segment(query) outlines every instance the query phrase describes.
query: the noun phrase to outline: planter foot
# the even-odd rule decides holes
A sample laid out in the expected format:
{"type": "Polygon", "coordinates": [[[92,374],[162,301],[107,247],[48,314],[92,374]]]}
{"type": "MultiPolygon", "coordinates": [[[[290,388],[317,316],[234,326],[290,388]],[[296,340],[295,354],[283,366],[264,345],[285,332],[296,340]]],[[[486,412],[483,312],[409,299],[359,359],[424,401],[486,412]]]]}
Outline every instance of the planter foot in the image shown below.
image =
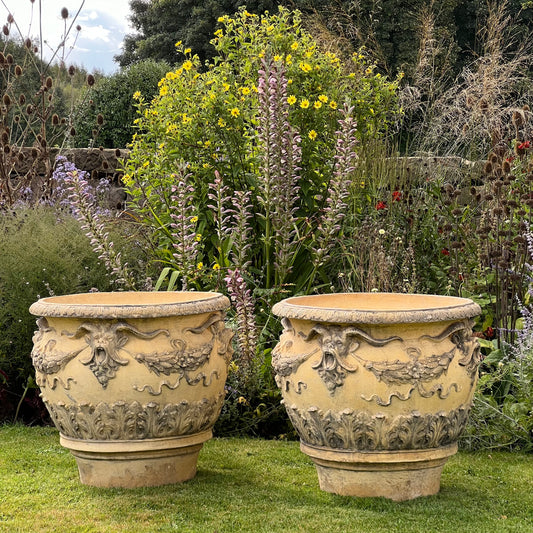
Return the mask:
{"type": "Polygon", "coordinates": [[[196,474],[198,456],[204,442],[212,438],[211,430],[194,435],[161,439],[150,439],[134,441],[94,441],[74,439],[61,435],[60,443],[71,451],[77,461],[81,484],[107,488],[131,488],[179,483],[192,479],[196,474]]]}
{"type": "Polygon", "coordinates": [[[357,452],[310,446],[302,442],[300,449],[314,461],[318,475],[320,488],[324,491],[346,496],[365,497],[382,497],[396,501],[402,501],[435,494],[439,492],[441,475],[444,465],[450,456],[457,452],[457,443],[434,449],[373,452],[357,452]]]}

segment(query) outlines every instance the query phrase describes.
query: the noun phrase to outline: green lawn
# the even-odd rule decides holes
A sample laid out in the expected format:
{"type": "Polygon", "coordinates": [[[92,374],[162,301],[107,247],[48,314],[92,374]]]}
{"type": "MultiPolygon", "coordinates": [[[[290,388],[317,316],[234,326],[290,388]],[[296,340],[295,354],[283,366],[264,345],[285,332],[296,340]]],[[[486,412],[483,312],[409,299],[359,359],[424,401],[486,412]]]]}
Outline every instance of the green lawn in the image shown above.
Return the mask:
{"type": "Polygon", "coordinates": [[[298,443],[245,439],[214,439],[205,445],[200,455],[198,476],[185,484],[142,489],[101,489],[83,486],[79,482],[74,458],[60,446],[57,430],[50,428],[29,428],[21,426],[0,426],[0,532],[146,532],[169,531],[210,533],[215,532],[277,532],[446,533],[533,532],[533,455],[504,453],[459,453],[450,460],[444,469],[440,494],[399,504],[383,499],[361,499],[337,496],[320,491],[314,466],[299,450],[298,443]]]}

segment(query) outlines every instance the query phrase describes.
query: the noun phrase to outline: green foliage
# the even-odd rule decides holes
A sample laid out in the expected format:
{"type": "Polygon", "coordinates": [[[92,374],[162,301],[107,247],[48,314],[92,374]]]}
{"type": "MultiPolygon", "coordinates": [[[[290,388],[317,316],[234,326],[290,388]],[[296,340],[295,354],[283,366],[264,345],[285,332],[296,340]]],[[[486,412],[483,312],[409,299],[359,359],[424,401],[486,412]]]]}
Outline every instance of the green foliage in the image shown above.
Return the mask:
{"type": "Polygon", "coordinates": [[[158,0],[154,1],[138,0],[130,0],[130,9],[132,13],[131,21],[136,33],[125,36],[123,52],[114,58],[123,67],[145,59],[165,61],[172,65],[177,63],[179,59],[174,46],[177,41],[182,41],[198,55],[202,62],[212,58],[215,52],[210,42],[217,25],[217,19],[223,15],[232,13],[245,3],[249,10],[255,13],[262,13],[266,10],[274,9],[278,2],[267,0],[251,0],[247,2],[232,0],[194,2],[190,0],[158,0]]]}
{"type": "Polygon", "coordinates": [[[86,147],[95,144],[108,148],[125,148],[131,141],[133,134],[133,122],[136,115],[136,109],[132,95],[139,90],[148,101],[158,92],[158,82],[171,67],[165,62],[158,62],[151,60],[145,60],[134,64],[108,77],[103,78],[92,88],[90,98],[86,98],[76,109],[73,119],[76,132],[75,145],[79,147],[86,147]]]}
{"type": "MultiPolygon", "coordinates": [[[[228,267],[232,242],[217,242],[214,220],[208,213],[208,185],[217,171],[230,191],[250,190],[256,198],[261,177],[257,130],[259,124],[257,83],[262,58],[271,58],[285,69],[288,82],[289,121],[301,137],[302,157],[299,200],[302,217],[311,223],[323,206],[323,197],[331,178],[340,107],[346,99],[352,102],[361,140],[377,136],[386,126],[388,117],[394,112],[396,83],[387,81],[366,64],[362,55],[356,53],[350,65],[344,65],[334,54],[320,51],[311,37],[302,29],[298,13],[292,18],[286,10],[280,10],[279,14],[260,18],[242,10],[234,18],[222,17],[226,30],[218,30],[213,42],[219,54],[206,72],[198,72],[199,61],[186,50],[186,59],[180,68],[167,74],[160,84],[160,94],[149,106],[142,94],[138,94],[140,116],[136,121],[139,132],[135,136],[126,169],[125,184],[137,211],[148,225],[154,228],[154,242],[159,260],[172,264],[171,207],[172,186],[177,184],[175,174],[178,160],[186,161],[194,183],[193,202],[197,212],[196,233],[207,236],[202,241],[203,250],[197,261],[206,267],[228,267]]],[[[261,236],[265,231],[265,221],[256,217],[253,221],[256,239],[251,252],[255,257],[252,269],[261,272],[269,258],[260,259],[261,236]]],[[[257,198],[252,200],[255,211],[260,209],[257,198]]],[[[269,279],[263,285],[271,286],[269,279]]]]}
{"type": "MultiPolygon", "coordinates": [[[[54,210],[43,208],[22,208],[0,213],[0,320],[0,370],[6,373],[11,401],[16,405],[33,371],[30,355],[32,347],[32,336],[35,329],[35,318],[28,311],[29,306],[39,298],[57,294],[65,294],[88,291],[94,288],[105,290],[110,288],[105,269],[93,252],[77,221],[67,214],[58,215],[54,210]]],[[[12,418],[13,412],[4,414],[12,418]]]]}

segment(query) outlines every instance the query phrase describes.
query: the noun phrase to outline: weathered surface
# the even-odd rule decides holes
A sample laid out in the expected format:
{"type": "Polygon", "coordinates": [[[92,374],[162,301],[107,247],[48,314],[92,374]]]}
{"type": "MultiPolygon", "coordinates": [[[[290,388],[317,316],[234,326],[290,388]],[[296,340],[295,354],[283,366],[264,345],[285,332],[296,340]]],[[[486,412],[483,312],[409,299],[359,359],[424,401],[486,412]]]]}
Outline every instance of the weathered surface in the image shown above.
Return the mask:
{"type": "Polygon", "coordinates": [[[466,424],[477,378],[479,347],[472,333],[473,318],[480,312],[479,306],[470,300],[444,296],[381,293],[354,293],[293,297],[276,304],[273,313],[283,318],[283,331],[280,341],[273,351],[272,363],[288,414],[301,439],[301,448],[316,464],[321,487],[326,491],[355,496],[381,496],[399,501],[438,492],[442,468],[448,457],[456,451],[458,438],[466,424]]]}
{"type": "Polygon", "coordinates": [[[224,310],[229,307],[229,299],[217,293],[188,292],[123,292],[119,293],[91,293],[45,298],[32,305],[30,311],[39,316],[32,358],[44,402],[61,436],[61,443],[71,450],[77,461],[82,483],[106,487],[131,487],[161,485],[190,479],[196,473],[196,460],[202,444],[212,436],[212,428],[222,408],[227,370],[231,356],[231,331],[224,325],[224,310]]]}

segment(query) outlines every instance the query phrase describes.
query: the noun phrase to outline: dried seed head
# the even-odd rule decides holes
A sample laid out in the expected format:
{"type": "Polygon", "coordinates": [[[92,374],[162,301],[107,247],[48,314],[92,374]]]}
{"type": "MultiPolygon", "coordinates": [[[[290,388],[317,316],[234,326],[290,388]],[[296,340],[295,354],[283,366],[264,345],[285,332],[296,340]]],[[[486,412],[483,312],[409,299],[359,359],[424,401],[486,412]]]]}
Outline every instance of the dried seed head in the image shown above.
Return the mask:
{"type": "Polygon", "coordinates": [[[34,158],[34,159],[38,156],[38,152],[37,148],[33,147],[31,151],[32,158],[34,158]]]}
{"type": "Polygon", "coordinates": [[[76,71],[75,67],[72,65],[71,65],[68,70],[68,74],[71,76],[75,76],[74,75],[76,71]]]}
{"type": "Polygon", "coordinates": [[[115,152],[115,156],[118,158],[122,157],[121,156],[121,151],[120,149],[116,149],[115,152]]]}
{"type": "Polygon", "coordinates": [[[87,77],[87,83],[89,86],[93,86],[95,83],[95,79],[93,75],[91,74],[90,73],[87,77]]]}
{"type": "Polygon", "coordinates": [[[56,126],[60,124],[60,120],[57,114],[53,114],[52,119],[52,123],[55,127],[56,126]]]}
{"type": "Polygon", "coordinates": [[[53,81],[51,77],[49,76],[46,78],[45,85],[48,89],[51,89],[52,87],[53,81]]]}
{"type": "Polygon", "coordinates": [[[69,133],[71,137],[72,135],[72,137],[76,135],[76,131],[74,127],[71,127],[71,128],[69,133]]]}
{"type": "Polygon", "coordinates": [[[15,68],[15,75],[18,77],[22,75],[22,67],[21,69],[20,65],[16,65],[15,68]]]}
{"type": "Polygon", "coordinates": [[[30,115],[33,113],[33,107],[30,103],[26,108],[26,112],[29,116],[30,115]]]}
{"type": "Polygon", "coordinates": [[[97,119],[97,124],[99,125],[103,125],[104,121],[104,118],[102,114],[98,114],[97,119]]]}
{"type": "Polygon", "coordinates": [[[24,44],[27,49],[31,49],[32,47],[32,43],[30,38],[26,38],[24,42],[24,44]]]}
{"type": "Polygon", "coordinates": [[[7,144],[3,146],[3,150],[5,154],[10,154],[11,152],[11,148],[9,144],[7,144]]]}
{"type": "Polygon", "coordinates": [[[2,29],[3,34],[6,36],[8,36],[10,32],[8,26],[6,25],[4,25],[2,29]]]}
{"type": "Polygon", "coordinates": [[[7,17],[7,21],[9,24],[13,24],[14,22],[14,18],[10,12],[7,17]]]}
{"type": "Polygon", "coordinates": [[[109,165],[107,161],[105,159],[102,163],[102,168],[104,169],[108,169],[109,167],[109,165]]]}
{"type": "Polygon", "coordinates": [[[61,15],[62,19],[67,19],[69,15],[68,9],[65,7],[64,6],[61,10],[61,15]]]}
{"type": "Polygon", "coordinates": [[[12,55],[10,54],[9,53],[6,57],[6,62],[10,65],[14,64],[14,59],[12,55]]]}
{"type": "Polygon", "coordinates": [[[484,166],[484,173],[487,174],[491,174],[493,169],[493,165],[491,161],[487,161],[484,166]]]}
{"type": "Polygon", "coordinates": [[[515,110],[512,115],[512,122],[515,127],[519,127],[525,123],[524,115],[522,110],[515,110]]]}
{"type": "Polygon", "coordinates": [[[8,144],[9,142],[9,136],[7,132],[5,131],[3,131],[1,136],[0,138],[3,145],[8,144]]]}
{"type": "Polygon", "coordinates": [[[11,99],[9,95],[6,93],[4,93],[3,99],[3,103],[6,107],[10,107],[11,103],[11,99]]]}
{"type": "Polygon", "coordinates": [[[511,172],[511,166],[509,161],[505,160],[502,165],[502,168],[503,172],[507,174],[511,172]]]}

